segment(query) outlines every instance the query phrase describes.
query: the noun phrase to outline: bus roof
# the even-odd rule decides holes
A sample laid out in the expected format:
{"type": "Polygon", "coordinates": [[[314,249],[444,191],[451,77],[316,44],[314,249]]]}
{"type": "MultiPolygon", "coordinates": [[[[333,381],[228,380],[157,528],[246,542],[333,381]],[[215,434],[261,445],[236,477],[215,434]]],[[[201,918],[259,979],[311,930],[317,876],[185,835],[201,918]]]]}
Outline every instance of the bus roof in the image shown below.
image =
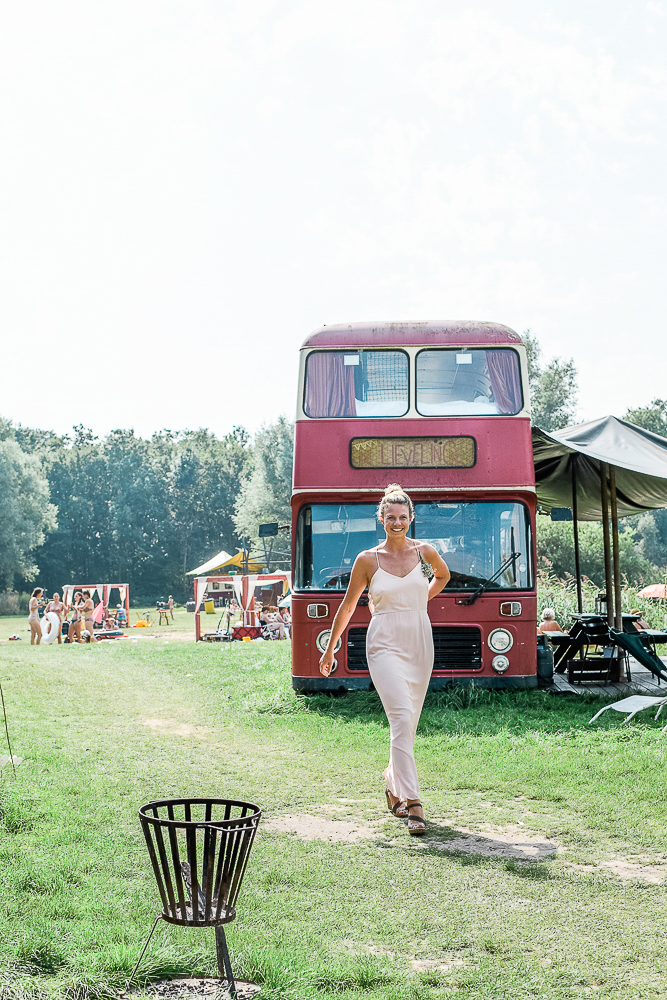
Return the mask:
{"type": "Polygon", "coordinates": [[[459,320],[438,321],[368,322],[325,326],[311,333],[303,343],[302,348],[331,348],[421,346],[462,346],[519,345],[522,339],[515,331],[503,325],[489,322],[459,320]]]}

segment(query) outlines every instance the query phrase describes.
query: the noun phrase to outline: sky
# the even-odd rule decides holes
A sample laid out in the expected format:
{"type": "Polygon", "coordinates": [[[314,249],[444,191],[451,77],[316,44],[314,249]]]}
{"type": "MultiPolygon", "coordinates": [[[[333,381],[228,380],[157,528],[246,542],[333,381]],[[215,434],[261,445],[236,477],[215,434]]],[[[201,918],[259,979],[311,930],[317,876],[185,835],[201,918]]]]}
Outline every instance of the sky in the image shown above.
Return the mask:
{"type": "Polygon", "coordinates": [[[614,414],[667,395],[664,384],[666,223],[667,1],[453,2],[446,0],[241,0],[112,0],[4,3],[0,41],[0,255],[0,415],[19,423],[66,432],[79,423],[101,435],[122,426],[145,436],[161,429],[207,428],[220,435],[241,424],[252,432],[281,415],[294,416],[299,344],[322,324],[370,320],[479,319],[499,322],[539,337],[545,357],[573,358],[580,374],[579,420],[614,414]]]}

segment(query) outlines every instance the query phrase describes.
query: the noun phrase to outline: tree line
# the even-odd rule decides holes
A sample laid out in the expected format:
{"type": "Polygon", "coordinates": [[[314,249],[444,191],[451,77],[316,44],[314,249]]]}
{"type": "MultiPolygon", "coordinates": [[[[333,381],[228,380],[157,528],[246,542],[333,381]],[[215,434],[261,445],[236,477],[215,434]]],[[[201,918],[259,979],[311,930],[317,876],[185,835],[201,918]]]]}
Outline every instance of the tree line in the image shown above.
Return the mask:
{"type": "Polygon", "coordinates": [[[186,573],[223,549],[234,556],[245,534],[256,538],[258,519],[288,518],[291,487],[292,425],[282,417],[251,440],[245,428],[235,427],[221,439],[206,430],[174,432],[165,429],[146,440],[127,430],[116,430],[101,439],[79,424],[69,436],[0,422],[0,589],[26,590],[37,581],[50,593],[67,583],[128,582],[133,602],[150,603],[171,593],[177,601],[186,601],[193,587],[186,573]]]}
{"type": "MultiPolygon", "coordinates": [[[[193,588],[186,573],[223,549],[233,555],[247,539],[254,553],[261,552],[257,526],[266,520],[289,524],[293,447],[293,424],[281,417],[252,438],[242,426],[219,438],[207,430],[173,432],[165,429],[145,440],[130,430],[115,430],[101,439],[80,424],[69,436],[21,426],[0,418],[0,590],[28,590],[37,582],[50,593],[67,583],[128,582],[133,602],[150,603],[171,593],[178,602],[188,599],[193,588]]],[[[522,338],[527,348],[533,422],[549,432],[574,423],[577,398],[577,373],[573,360],[554,358],[543,364],[540,343],[528,330],[522,338]]],[[[662,580],[667,562],[667,509],[623,519],[621,537],[622,570],[631,582],[662,580]]],[[[573,571],[572,526],[538,518],[538,564],[562,579],[573,571]]],[[[581,524],[582,571],[599,585],[603,584],[601,524],[581,524]]],[[[625,419],[667,438],[667,400],[656,399],[646,406],[627,411],[625,419]]],[[[288,566],[289,535],[285,531],[277,540],[278,559],[288,566]]]]}

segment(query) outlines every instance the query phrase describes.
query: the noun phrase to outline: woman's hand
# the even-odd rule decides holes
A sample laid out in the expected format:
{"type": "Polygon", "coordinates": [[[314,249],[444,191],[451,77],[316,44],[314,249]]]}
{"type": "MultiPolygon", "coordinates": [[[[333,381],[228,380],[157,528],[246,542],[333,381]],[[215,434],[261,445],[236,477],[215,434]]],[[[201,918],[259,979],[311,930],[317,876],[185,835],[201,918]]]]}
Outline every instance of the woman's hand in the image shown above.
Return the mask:
{"type": "Polygon", "coordinates": [[[322,656],[319,663],[319,667],[320,673],[327,678],[333,671],[334,667],[334,660],[333,651],[327,650],[322,656]]]}

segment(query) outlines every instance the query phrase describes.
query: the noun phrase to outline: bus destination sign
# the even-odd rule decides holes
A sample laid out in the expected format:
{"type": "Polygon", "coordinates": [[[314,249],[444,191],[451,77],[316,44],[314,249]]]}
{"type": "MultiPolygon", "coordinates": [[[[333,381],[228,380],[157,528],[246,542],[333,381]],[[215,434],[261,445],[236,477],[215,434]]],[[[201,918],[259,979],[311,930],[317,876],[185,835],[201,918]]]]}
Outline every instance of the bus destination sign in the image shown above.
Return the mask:
{"type": "Polygon", "coordinates": [[[352,438],[350,449],[350,459],[352,467],[360,469],[383,468],[472,468],[476,461],[476,443],[474,438],[469,436],[440,436],[438,437],[390,437],[352,438]]]}

